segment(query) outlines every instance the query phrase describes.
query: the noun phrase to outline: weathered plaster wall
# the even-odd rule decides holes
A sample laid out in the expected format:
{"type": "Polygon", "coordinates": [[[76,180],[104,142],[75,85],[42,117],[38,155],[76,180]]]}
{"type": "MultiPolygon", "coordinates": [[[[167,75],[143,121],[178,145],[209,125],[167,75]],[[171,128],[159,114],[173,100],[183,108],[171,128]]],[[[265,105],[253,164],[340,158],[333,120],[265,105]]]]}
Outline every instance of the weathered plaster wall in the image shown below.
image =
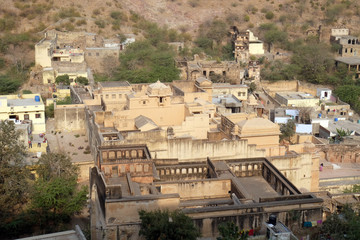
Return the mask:
{"type": "Polygon", "coordinates": [[[85,133],[85,105],[81,105],[79,104],[77,105],[55,105],[54,113],[55,119],[55,127],[57,130],[74,131],[84,131],[85,133]]]}
{"type": "Polygon", "coordinates": [[[220,198],[225,198],[229,197],[229,193],[228,193],[231,189],[231,179],[226,179],[224,180],[210,180],[190,181],[176,182],[160,183],[156,183],[156,186],[161,186],[161,194],[166,194],[179,193],[181,199],[184,200],[197,199],[220,198]]]}

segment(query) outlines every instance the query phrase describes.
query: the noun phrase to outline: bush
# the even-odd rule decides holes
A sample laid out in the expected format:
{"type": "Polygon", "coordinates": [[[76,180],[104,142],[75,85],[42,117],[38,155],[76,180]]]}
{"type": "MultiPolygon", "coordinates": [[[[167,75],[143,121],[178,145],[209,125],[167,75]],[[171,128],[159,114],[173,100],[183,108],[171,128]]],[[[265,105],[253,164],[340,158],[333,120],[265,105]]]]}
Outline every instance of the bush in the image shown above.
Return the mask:
{"type": "Polygon", "coordinates": [[[11,18],[1,18],[0,21],[0,31],[8,31],[12,30],[16,27],[16,23],[15,19],[11,18]]]}
{"type": "Polygon", "coordinates": [[[25,94],[32,94],[32,91],[30,90],[23,90],[22,93],[25,94]]]}
{"type": "Polygon", "coordinates": [[[63,105],[72,104],[72,102],[71,97],[68,96],[66,97],[62,100],[57,100],[56,103],[58,105],[63,105]]]}
{"type": "Polygon", "coordinates": [[[250,16],[249,15],[245,15],[244,17],[244,21],[247,22],[251,21],[250,20],[250,16]]]}
{"type": "Polygon", "coordinates": [[[3,69],[5,66],[5,60],[2,58],[0,58],[0,69],[3,69]]]}
{"type": "Polygon", "coordinates": [[[59,84],[61,83],[65,85],[70,85],[70,80],[69,75],[65,74],[66,75],[57,76],[55,80],[55,83],[59,84]]]}
{"type": "Polygon", "coordinates": [[[81,19],[81,20],[76,21],[76,24],[77,26],[86,25],[87,23],[85,19],[81,19]]]}
{"type": "Polygon", "coordinates": [[[266,19],[270,20],[274,18],[274,13],[270,11],[268,11],[265,15],[266,19]]]}
{"type": "Polygon", "coordinates": [[[199,0],[189,0],[188,3],[191,7],[195,8],[195,7],[199,6],[199,0]]]}
{"type": "Polygon", "coordinates": [[[148,240],[163,239],[181,239],[194,240],[201,236],[197,228],[195,227],[193,222],[190,217],[186,216],[184,213],[179,210],[171,212],[167,210],[163,211],[159,210],[148,212],[140,209],[139,214],[141,221],[140,229],[139,234],[143,236],[148,240]]]}
{"type": "Polygon", "coordinates": [[[53,118],[54,116],[54,104],[50,104],[50,105],[45,107],[45,117],[48,118],[53,118]]]}
{"type": "Polygon", "coordinates": [[[81,77],[77,77],[75,80],[76,83],[83,85],[88,85],[89,83],[88,79],[85,77],[79,76],[81,77]]]}
{"type": "Polygon", "coordinates": [[[110,77],[104,74],[96,73],[94,75],[94,81],[97,82],[102,82],[109,81],[112,79],[108,78],[110,77]]]}
{"type": "Polygon", "coordinates": [[[93,14],[95,15],[99,15],[100,14],[100,10],[99,9],[95,9],[94,11],[93,9],[93,14]]]}
{"type": "Polygon", "coordinates": [[[104,20],[99,19],[95,21],[95,24],[100,28],[105,28],[106,24],[104,20]]]}
{"type": "Polygon", "coordinates": [[[71,22],[68,22],[64,24],[63,27],[68,31],[72,31],[76,28],[75,27],[71,22]]]}
{"type": "Polygon", "coordinates": [[[110,13],[111,18],[112,18],[116,20],[125,20],[126,16],[121,12],[117,11],[114,11],[110,13]]]}
{"type": "Polygon", "coordinates": [[[58,17],[62,19],[66,18],[75,17],[79,17],[81,16],[79,12],[76,9],[72,8],[61,8],[58,14],[58,17]]]}

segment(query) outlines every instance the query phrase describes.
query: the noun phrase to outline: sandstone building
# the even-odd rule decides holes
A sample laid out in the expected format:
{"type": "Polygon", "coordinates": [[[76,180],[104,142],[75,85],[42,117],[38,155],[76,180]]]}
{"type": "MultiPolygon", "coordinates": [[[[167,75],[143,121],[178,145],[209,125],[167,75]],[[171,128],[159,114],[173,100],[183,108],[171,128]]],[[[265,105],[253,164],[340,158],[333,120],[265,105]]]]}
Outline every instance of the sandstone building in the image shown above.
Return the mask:
{"type": "Polygon", "coordinates": [[[242,229],[253,229],[258,232],[264,231],[262,224],[272,214],[276,214],[280,220],[287,224],[293,223],[292,215],[294,211],[301,217],[296,221],[317,221],[322,219],[322,200],[310,194],[303,194],[294,186],[265,158],[221,160],[216,161],[209,159],[205,162],[180,163],[175,159],[151,159],[149,152],[144,144],[118,147],[110,146],[98,149],[100,154],[95,167],[91,170],[91,230],[93,239],[139,239],[138,235],[140,220],[137,212],[142,209],[180,209],[194,220],[195,225],[200,229],[203,237],[213,237],[218,234],[217,228],[220,223],[227,221],[233,221],[242,229]]]}

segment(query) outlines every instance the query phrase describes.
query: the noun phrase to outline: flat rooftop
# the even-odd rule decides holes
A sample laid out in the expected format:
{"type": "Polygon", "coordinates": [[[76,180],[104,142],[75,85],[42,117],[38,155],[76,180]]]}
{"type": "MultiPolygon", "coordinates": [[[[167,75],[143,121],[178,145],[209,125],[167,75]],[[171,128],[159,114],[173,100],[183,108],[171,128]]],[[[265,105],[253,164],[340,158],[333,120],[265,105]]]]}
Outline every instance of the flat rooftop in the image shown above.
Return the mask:
{"type": "Polygon", "coordinates": [[[278,95],[288,100],[299,99],[313,99],[317,98],[315,97],[310,94],[302,92],[290,92],[286,93],[275,93],[278,95]]]}
{"type": "Polygon", "coordinates": [[[246,177],[234,178],[233,180],[245,188],[247,193],[254,201],[259,202],[259,199],[262,198],[277,197],[282,196],[276,192],[266,181],[262,176],[253,176],[251,177],[246,177]]]}
{"type": "Polygon", "coordinates": [[[350,65],[359,65],[360,63],[360,57],[339,57],[335,58],[335,61],[344,63],[350,65]]]}
{"type": "Polygon", "coordinates": [[[337,178],[352,177],[356,176],[360,177],[360,164],[358,163],[333,163],[326,161],[322,161],[320,162],[324,164],[324,166],[323,170],[319,172],[319,179],[326,179],[337,178]]]}
{"type": "Polygon", "coordinates": [[[104,88],[119,87],[126,87],[131,85],[126,81],[106,81],[104,82],[99,82],[99,85],[104,88]]]}
{"type": "Polygon", "coordinates": [[[227,107],[240,107],[242,106],[242,102],[236,98],[236,97],[231,94],[227,95],[223,95],[213,96],[212,99],[212,103],[215,104],[223,104],[227,107]]]}
{"type": "Polygon", "coordinates": [[[219,83],[213,83],[213,88],[248,88],[248,86],[247,85],[239,84],[235,84],[219,83]]]}
{"type": "Polygon", "coordinates": [[[43,104],[39,101],[38,103],[34,98],[29,98],[27,99],[8,99],[7,102],[8,107],[21,106],[32,106],[41,105],[43,104]]]}
{"type": "Polygon", "coordinates": [[[342,129],[351,131],[355,131],[360,134],[360,124],[352,122],[348,120],[341,120],[336,122],[334,121],[329,121],[328,130],[329,130],[334,133],[338,132],[337,131],[337,129],[342,129]]]}
{"type": "Polygon", "coordinates": [[[61,232],[48,234],[35,236],[26,238],[20,238],[23,240],[82,240],[84,239],[84,235],[80,236],[79,235],[76,231],[72,230],[68,230],[70,231],[65,231],[61,232]]]}

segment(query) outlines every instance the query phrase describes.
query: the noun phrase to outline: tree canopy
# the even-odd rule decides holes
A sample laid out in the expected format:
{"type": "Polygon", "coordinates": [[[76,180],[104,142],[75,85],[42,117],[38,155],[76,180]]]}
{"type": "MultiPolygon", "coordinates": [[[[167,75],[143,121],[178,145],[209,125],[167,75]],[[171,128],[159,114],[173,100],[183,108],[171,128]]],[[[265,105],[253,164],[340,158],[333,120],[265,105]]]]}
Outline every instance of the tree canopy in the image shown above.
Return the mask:
{"type": "Polygon", "coordinates": [[[280,140],[286,140],[290,142],[291,144],[291,137],[295,134],[295,130],[296,126],[294,121],[289,119],[287,123],[280,126],[281,135],[280,136],[280,140]]]}
{"type": "Polygon", "coordinates": [[[317,44],[312,43],[312,44],[301,45],[294,49],[294,54],[291,59],[291,62],[299,67],[298,78],[302,80],[305,80],[312,83],[324,83],[327,79],[328,73],[333,64],[333,58],[330,53],[330,48],[326,44],[320,43],[315,43],[317,44]]]}
{"type": "Polygon", "coordinates": [[[0,223],[11,221],[13,215],[21,209],[22,204],[26,202],[27,199],[28,187],[27,177],[29,172],[25,167],[25,159],[26,153],[24,144],[19,139],[19,132],[16,131],[14,123],[10,121],[0,121],[0,207],[0,223]]]}
{"type": "Polygon", "coordinates": [[[55,83],[59,84],[61,83],[65,85],[70,85],[70,80],[69,75],[65,74],[66,75],[61,75],[56,77],[55,82],[55,83]]]}
{"type": "Polygon", "coordinates": [[[206,22],[200,26],[199,31],[198,37],[196,38],[194,42],[197,47],[193,49],[192,54],[199,54],[204,53],[218,60],[234,60],[233,51],[233,46],[230,41],[227,24],[223,21],[218,19],[214,19],[216,20],[206,22]]]}
{"type": "Polygon", "coordinates": [[[342,85],[344,86],[340,86],[335,89],[335,93],[341,100],[350,104],[352,108],[358,112],[360,112],[360,86],[352,85],[342,85]]]}
{"type": "Polygon", "coordinates": [[[70,221],[71,217],[81,211],[86,201],[87,188],[85,187],[80,190],[77,189],[77,176],[78,168],[71,163],[70,157],[61,153],[50,153],[42,156],[37,163],[38,167],[37,173],[39,174],[39,178],[35,182],[33,191],[31,195],[31,213],[37,216],[40,226],[46,232],[59,231],[62,225],[70,221]]]}
{"type": "Polygon", "coordinates": [[[233,222],[226,222],[221,224],[220,224],[218,228],[220,235],[221,236],[216,239],[219,240],[244,240],[248,239],[248,232],[243,230],[241,232],[239,229],[237,225],[233,222]]]}
{"type": "Polygon", "coordinates": [[[139,213],[141,221],[141,228],[139,233],[143,236],[148,240],[184,240],[182,239],[190,240],[194,240],[201,235],[198,230],[194,225],[192,220],[187,216],[179,210],[173,211],[171,212],[166,210],[164,211],[159,210],[146,212],[148,211],[141,210],[139,213]]]}
{"type": "Polygon", "coordinates": [[[89,83],[88,79],[85,77],[80,76],[76,78],[75,81],[76,83],[84,85],[88,85],[89,83]]]}
{"type": "Polygon", "coordinates": [[[159,43],[155,46],[148,40],[141,41],[137,41],[128,46],[124,54],[120,54],[120,66],[114,76],[115,80],[128,81],[134,83],[139,83],[154,82],[158,80],[169,82],[178,79],[180,71],[176,68],[174,60],[175,53],[169,45],[165,43],[159,43]]]}
{"type": "Polygon", "coordinates": [[[355,211],[348,206],[344,206],[340,213],[335,213],[328,217],[324,222],[320,230],[322,235],[331,237],[331,239],[342,240],[356,240],[360,239],[360,216],[354,212],[355,211]]]}

